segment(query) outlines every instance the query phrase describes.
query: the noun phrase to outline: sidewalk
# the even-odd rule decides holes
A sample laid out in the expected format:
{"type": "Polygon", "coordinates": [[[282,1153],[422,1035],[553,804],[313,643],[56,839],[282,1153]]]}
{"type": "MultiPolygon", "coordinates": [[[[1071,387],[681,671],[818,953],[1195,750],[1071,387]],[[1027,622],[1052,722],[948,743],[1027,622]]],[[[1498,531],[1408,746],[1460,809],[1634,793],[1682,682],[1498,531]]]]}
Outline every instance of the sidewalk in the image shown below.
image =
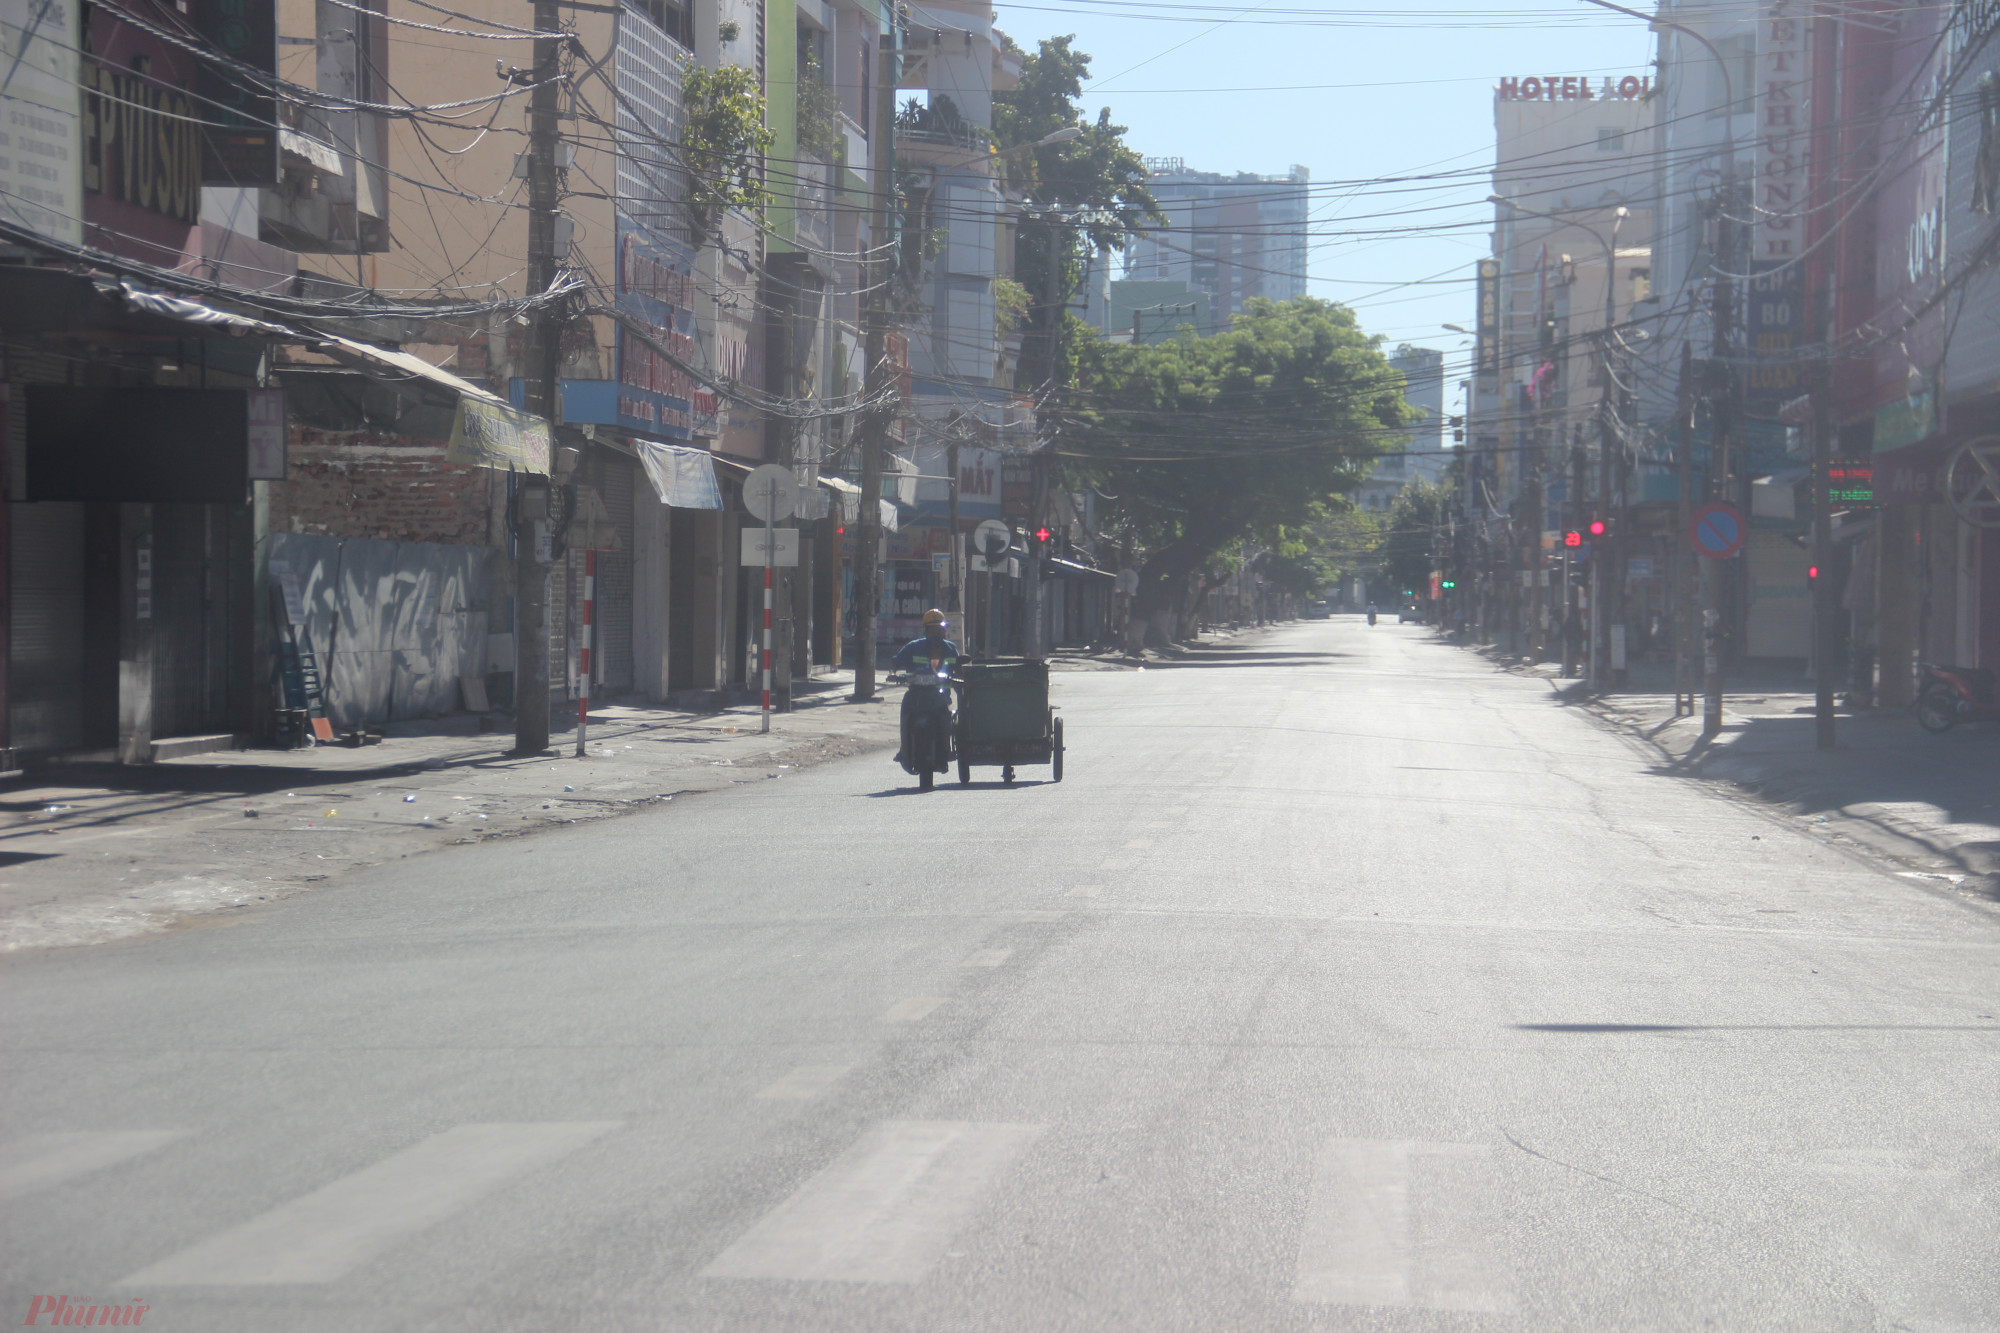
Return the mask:
{"type": "MultiPolygon", "coordinates": [[[[774,715],[770,735],[761,735],[755,705],[705,713],[610,705],[592,709],[587,759],[574,758],[574,720],[559,717],[550,755],[510,758],[510,732],[481,733],[470,715],[394,726],[378,746],[206,753],[144,766],[85,764],[54,767],[0,787],[0,951],[93,943],[166,929],[197,918],[296,893],[348,870],[445,848],[621,815],[735,784],[779,779],[801,767],[895,746],[901,689],[882,689],[873,703],[851,703],[852,673],[837,671],[799,684],[794,713],[774,715]]],[[[903,777],[884,755],[880,766],[885,787],[903,777]]]]}
{"type": "Polygon", "coordinates": [[[1837,710],[1835,750],[1818,750],[1813,685],[1795,674],[1763,668],[1726,683],[1722,733],[1708,744],[1701,740],[1700,698],[1693,717],[1674,717],[1671,666],[1648,663],[1634,668],[1629,690],[1591,695],[1581,682],[1557,680],[1555,665],[1526,666],[1514,659],[1508,669],[1545,678],[1565,704],[1582,706],[1659,754],[1663,772],[1729,784],[1792,815],[1822,837],[1894,862],[1908,875],[1968,898],[2000,902],[2000,730],[1990,725],[1962,726],[1938,737],[1925,732],[1907,709],[1837,710]]]}

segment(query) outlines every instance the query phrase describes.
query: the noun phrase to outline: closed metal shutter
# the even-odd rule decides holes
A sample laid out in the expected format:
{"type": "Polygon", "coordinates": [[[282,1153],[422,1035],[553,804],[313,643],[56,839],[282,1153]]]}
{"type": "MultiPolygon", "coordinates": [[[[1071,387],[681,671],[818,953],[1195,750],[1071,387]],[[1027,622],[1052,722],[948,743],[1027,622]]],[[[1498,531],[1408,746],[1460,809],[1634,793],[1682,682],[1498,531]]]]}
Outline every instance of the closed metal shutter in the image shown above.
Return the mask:
{"type": "Polygon", "coordinates": [[[228,668],[227,519],[220,506],[192,504],[158,504],[153,511],[153,590],[154,612],[153,677],[153,735],[160,738],[217,732],[226,729],[228,668]]]}
{"type": "Polygon", "coordinates": [[[13,747],[26,751],[74,748],[84,744],[85,590],[85,506],[75,503],[11,504],[10,509],[10,555],[12,580],[9,633],[9,716],[13,747]]]}
{"type": "Polygon", "coordinates": [[[607,692],[630,690],[634,679],[633,646],[633,548],[635,539],[633,504],[636,464],[620,455],[606,455],[600,471],[599,492],[617,529],[621,550],[598,554],[596,586],[594,676],[607,692]]]}

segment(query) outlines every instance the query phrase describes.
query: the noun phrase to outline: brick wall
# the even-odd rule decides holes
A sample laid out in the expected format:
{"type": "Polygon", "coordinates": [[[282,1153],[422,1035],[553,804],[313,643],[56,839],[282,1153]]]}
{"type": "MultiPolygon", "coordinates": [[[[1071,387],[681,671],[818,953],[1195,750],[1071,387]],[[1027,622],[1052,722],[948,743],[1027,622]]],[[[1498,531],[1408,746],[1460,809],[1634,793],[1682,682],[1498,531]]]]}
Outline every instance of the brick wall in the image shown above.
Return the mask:
{"type": "Polygon", "coordinates": [[[272,489],[270,522],[273,531],[381,540],[482,546],[489,542],[489,506],[495,477],[489,470],[445,462],[445,442],[387,433],[322,431],[294,424],[290,430],[290,456],[286,485],[272,489]]]}

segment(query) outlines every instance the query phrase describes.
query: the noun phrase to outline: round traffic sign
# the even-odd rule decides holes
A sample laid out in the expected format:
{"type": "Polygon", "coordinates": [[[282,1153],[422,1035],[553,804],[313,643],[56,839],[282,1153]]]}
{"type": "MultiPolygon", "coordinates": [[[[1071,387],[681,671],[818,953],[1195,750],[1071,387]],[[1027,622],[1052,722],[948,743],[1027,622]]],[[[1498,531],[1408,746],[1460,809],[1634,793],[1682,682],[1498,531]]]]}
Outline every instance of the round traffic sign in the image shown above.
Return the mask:
{"type": "Polygon", "coordinates": [[[798,499],[798,484],[791,470],[778,464],[766,464],[755,468],[744,480],[742,485],[745,508],[758,519],[766,521],[783,520],[794,512],[798,499]]]}
{"type": "Polygon", "coordinates": [[[1689,535],[1695,550],[1706,556],[1719,559],[1734,556],[1742,549],[1745,533],[1745,525],[1740,511],[1730,504],[1718,502],[1703,506],[1693,517],[1689,535]]]}
{"type": "Polygon", "coordinates": [[[1011,543],[1011,534],[1006,524],[997,519],[988,519],[981,522],[973,532],[973,544],[978,553],[989,559],[997,558],[1003,555],[1011,543]]]}

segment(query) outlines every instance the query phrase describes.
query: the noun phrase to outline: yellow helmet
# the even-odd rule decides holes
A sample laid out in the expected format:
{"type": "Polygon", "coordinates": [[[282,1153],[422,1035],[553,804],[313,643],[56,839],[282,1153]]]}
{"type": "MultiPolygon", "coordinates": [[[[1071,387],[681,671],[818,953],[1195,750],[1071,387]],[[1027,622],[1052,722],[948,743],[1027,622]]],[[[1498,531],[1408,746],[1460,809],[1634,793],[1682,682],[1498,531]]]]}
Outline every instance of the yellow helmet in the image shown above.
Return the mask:
{"type": "Polygon", "coordinates": [[[923,625],[927,627],[934,625],[943,626],[948,623],[946,614],[941,609],[933,608],[925,612],[922,619],[923,625]]]}

